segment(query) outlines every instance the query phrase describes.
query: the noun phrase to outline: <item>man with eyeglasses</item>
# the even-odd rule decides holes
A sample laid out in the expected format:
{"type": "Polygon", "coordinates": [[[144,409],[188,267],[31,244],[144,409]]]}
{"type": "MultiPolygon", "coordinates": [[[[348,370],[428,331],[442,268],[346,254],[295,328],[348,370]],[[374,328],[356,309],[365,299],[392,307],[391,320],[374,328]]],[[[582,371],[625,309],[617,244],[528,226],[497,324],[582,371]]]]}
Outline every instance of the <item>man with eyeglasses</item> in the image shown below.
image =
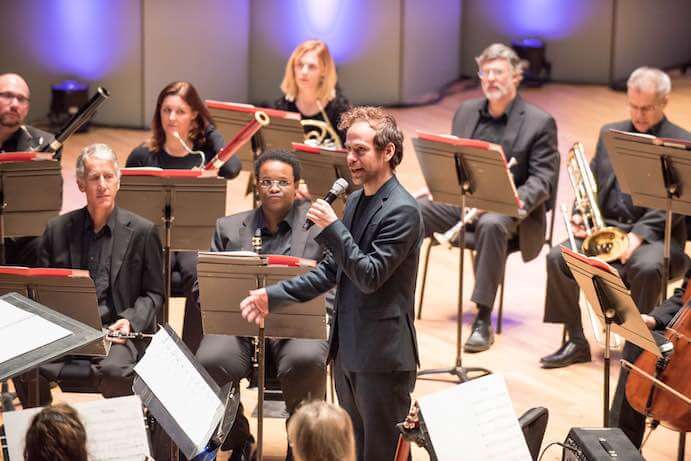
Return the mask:
{"type": "MultiPolygon", "coordinates": [[[[465,352],[479,352],[489,349],[495,340],[490,318],[498,287],[502,280],[506,259],[510,246],[520,249],[524,261],[528,262],[538,256],[543,245],[546,228],[546,210],[553,205],[560,161],[557,144],[557,128],[554,119],[541,109],[524,101],[517,92],[522,76],[522,65],[515,51],[505,45],[497,43],[486,48],[476,60],[484,98],[464,101],[455,114],[452,125],[452,134],[464,138],[478,139],[501,145],[507,161],[514,158],[517,162],[510,170],[527,217],[520,221],[511,217],[480,210],[479,218],[465,227],[468,232],[466,242],[476,250],[475,285],[471,299],[477,306],[477,315],[473,323],[471,334],[463,347],[465,352]]],[[[462,219],[459,207],[432,201],[428,194],[418,198],[422,213],[426,238],[436,233],[443,233],[462,219]]]]}
{"type": "MultiPolygon", "coordinates": [[[[323,251],[313,237],[320,231],[316,225],[308,231],[303,229],[310,203],[296,200],[296,194],[300,178],[300,163],[293,154],[282,150],[270,150],[260,155],[255,164],[255,174],[261,205],[256,209],[221,218],[217,222],[211,245],[211,251],[253,251],[252,238],[258,231],[262,236],[262,254],[282,254],[317,260],[322,259],[323,251]]],[[[303,339],[268,339],[267,344],[267,353],[272,355],[288,410],[291,415],[301,401],[325,398],[327,341],[303,339]]],[[[249,378],[251,373],[253,348],[251,338],[220,335],[205,335],[198,349],[197,358],[221,387],[231,381],[237,385],[242,378],[249,378]]],[[[253,441],[248,422],[241,406],[230,434],[223,448],[233,450],[231,460],[250,459],[253,441]]],[[[194,299],[190,302],[198,303],[198,285],[190,298],[194,299]]]]}
{"type": "MultiPolygon", "coordinates": [[[[627,103],[631,119],[604,125],[600,132],[595,155],[590,164],[598,189],[597,203],[602,213],[606,226],[614,226],[628,233],[629,246],[618,262],[612,263],[629,287],[640,313],[647,314],[656,306],[661,291],[665,218],[664,211],[634,206],[631,196],[621,191],[610,162],[604,142],[604,135],[611,129],[671,138],[691,139],[691,134],[666,119],[664,112],[672,86],[669,76],[661,70],[642,66],[632,73],[627,82],[627,103]]],[[[556,352],[541,358],[542,368],[557,368],[591,360],[590,348],[584,335],[578,301],[579,288],[564,261],[558,245],[551,249],[547,257],[547,284],[544,322],[563,323],[570,338],[556,352]]],[[[675,215],[673,221],[670,255],[670,277],[674,278],[684,273],[686,262],[684,244],[686,237],[684,221],[682,217],[675,215]]],[[[579,247],[586,235],[580,215],[573,215],[572,226],[579,247]]]]}
{"type": "MultiPolygon", "coordinates": [[[[54,135],[28,125],[23,125],[30,108],[30,91],[26,82],[20,75],[9,73],[0,75],[0,154],[7,152],[18,152],[35,150],[39,147],[54,140],[54,135]]],[[[24,266],[35,266],[37,262],[38,242],[37,237],[7,237],[5,241],[5,264],[24,266]]],[[[59,160],[61,156],[61,149],[53,157],[59,160]]]]}

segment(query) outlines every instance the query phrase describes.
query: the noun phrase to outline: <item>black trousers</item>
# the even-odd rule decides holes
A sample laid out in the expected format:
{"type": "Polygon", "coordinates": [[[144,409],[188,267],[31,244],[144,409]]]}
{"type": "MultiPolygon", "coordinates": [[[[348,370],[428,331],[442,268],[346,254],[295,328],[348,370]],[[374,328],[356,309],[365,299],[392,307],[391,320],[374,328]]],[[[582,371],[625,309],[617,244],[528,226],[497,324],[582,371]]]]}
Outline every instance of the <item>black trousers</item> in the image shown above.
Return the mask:
{"type": "MultiPolygon", "coordinates": [[[[291,415],[299,404],[304,400],[324,399],[326,391],[326,358],[328,347],[326,341],[301,339],[268,339],[267,344],[267,353],[272,355],[288,411],[291,415]]],[[[242,378],[249,378],[252,371],[252,361],[253,347],[250,338],[221,335],[205,335],[196,354],[197,358],[221,387],[231,381],[237,385],[242,378]]],[[[229,448],[238,448],[250,435],[249,423],[244,415],[241,406],[226,443],[229,448]]]]}
{"type": "MultiPolygon", "coordinates": [[[[626,264],[615,262],[610,264],[619,271],[622,278],[629,288],[634,301],[641,313],[649,313],[658,303],[661,290],[663,259],[663,241],[642,244],[633,254],[626,264]]],[[[582,330],[580,309],[578,304],[579,288],[561,255],[560,244],[551,249],[546,258],[547,270],[547,283],[544,321],[551,323],[564,323],[569,331],[582,330]]],[[[682,249],[672,244],[670,251],[670,277],[675,278],[685,273],[686,259],[682,249]]],[[[583,240],[578,239],[576,243],[580,249],[583,240]]],[[[561,244],[569,247],[568,241],[561,244]]]]}
{"type": "MultiPolygon", "coordinates": [[[[474,303],[492,308],[494,304],[498,288],[503,278],[508,250],[509,241],[516,237],[518,225],[517,219],[495,213],[483,213],[473,225],[469,225],[466,229],[466,247],[475,250],[476,254],[475,267],[475,284],[471,299],[474,303]]],[[[431,201],[427,198],[419,198],[418,202],[422,213],[425,237],[431,237],[435,232],[444,233],[461,219],[459,207],[431,201]]]]}
{"type": "MultiPolygon", "coordinates": [[[[83,360],[67,359],[43,365],[39,368],[39,406],[51,405],[52,399],[49,383],[54,382],[68,381],[72,382],[79,381],[80,377],[94,384],[96,390],[106,398],[119,397],[133,394],[132,387],[134,377],[133,368],[144,353],[144,345],[137,345],[132,341],[128,341],[124,344],[113,344],[108,355],[102,359],[83,360]]],[[[28,377],[25,373],[20,379],[14,379],[15,388],[24,408],[28,408],[28,377]]]]}
{"type": "MultiPolygon", "coordinates": [[[[630,372],[622,367],[619,376],[611,407],[610,418],[610,424],[614,427],[619,427],[629,438],[636,447],[640,448],[643,438],[645,430],[645,416],[639,413],[631,407],[626,397],[626,384],[630,372]]],[[[632,343],[626,342],[623,349],[622,358],[633,363],[643,351],[632,343]]]]}
{"type": "Polygon", "coordinates": [[[404,420],[409,411],[411,402],[410,395],[414,389],[416,378],[416,371],[377,372],[367,373],[354,372],[343,369],[337,354],[334,368],[335,384],[339,403],[348,413],[353,424],[357,457],[358,461],[394,460],[399,434],[396,424],[404,420]]]}

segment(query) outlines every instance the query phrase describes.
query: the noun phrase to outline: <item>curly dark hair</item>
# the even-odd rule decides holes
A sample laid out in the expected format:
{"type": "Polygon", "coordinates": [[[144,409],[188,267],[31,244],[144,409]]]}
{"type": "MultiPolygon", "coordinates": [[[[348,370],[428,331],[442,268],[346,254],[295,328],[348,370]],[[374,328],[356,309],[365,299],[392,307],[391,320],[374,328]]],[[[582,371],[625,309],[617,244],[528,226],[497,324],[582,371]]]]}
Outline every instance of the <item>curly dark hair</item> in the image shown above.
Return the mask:
{"type": "Polygon", "coordinates": [[[355,122],[365,120],[376,133],[373,140],[374,147],[380,152],[384,150],[387,145],[392,144],[395,150],[393,155],[389,162],[391,169],[395,170],[396,166],[401,163],[403,156],[403,144],[404,136],[401,130],[397,126],[395,118],[380,107],[368,106],[358,106],[353,108],[342,114],[338,127],[340,130],[347,131],[355,122]]]}
{"type": "Polygon", "coordinates": [[[278,161],[292,166],[294,182],[299,182],[301,178],[301,164],[295,155],[287,150],[279,149],[270,149],[260,155],[255,162],[254,167],[254,171],[255,179],[259,180],[259,172],[262,165],[268,161],[278,161]]]}
{"type": "Polygon", "coordinates": [[[35,415],[27,432],[25,440],[24,457],[25,461],[89,461],[86,447],[86,434],[85,429],[75,409],[67,404],[60,404],[45,408],[35,415]]]}

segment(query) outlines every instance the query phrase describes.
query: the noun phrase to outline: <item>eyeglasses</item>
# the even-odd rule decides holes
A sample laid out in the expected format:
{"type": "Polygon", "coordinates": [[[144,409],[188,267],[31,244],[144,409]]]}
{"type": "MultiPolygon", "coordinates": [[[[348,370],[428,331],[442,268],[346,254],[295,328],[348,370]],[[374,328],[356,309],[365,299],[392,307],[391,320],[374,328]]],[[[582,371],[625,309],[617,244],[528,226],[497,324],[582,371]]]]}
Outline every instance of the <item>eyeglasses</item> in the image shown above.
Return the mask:
{"type": "Polygon", "coordinates": [[[484,79],[488,78],[493,74],[495,77],[500,78],[505,75],[506,71],[505,69],[498,69],[490,68],[492,69],[483,70],[479,70],[477,74],[480,79],[484,79]]]}
{"type": "Polygon", "coordinates": [[[282,180],[262,179],[258,181],[259,186],[264,189],[269,189],[273,186],[277,186],[283,189],[288,187],[294,183],[287,180],[282,180]]]}
{"type": "Polygon", "coordinates": [[[0,99],[5,103],[10,103],[15,98],[20,105],[26,105],[30,102],[29,98],[23,95],[10,92],[0,92],[0,99]]]}
{"type": "Polygon", "coordinates": [[[655,110],[658,106],[658,104],[654,104],[643,106],[638,106],[627,102],[627,106],[631,112],[639,112],[643,114],[646,114],[651,112],[655,110]]]}

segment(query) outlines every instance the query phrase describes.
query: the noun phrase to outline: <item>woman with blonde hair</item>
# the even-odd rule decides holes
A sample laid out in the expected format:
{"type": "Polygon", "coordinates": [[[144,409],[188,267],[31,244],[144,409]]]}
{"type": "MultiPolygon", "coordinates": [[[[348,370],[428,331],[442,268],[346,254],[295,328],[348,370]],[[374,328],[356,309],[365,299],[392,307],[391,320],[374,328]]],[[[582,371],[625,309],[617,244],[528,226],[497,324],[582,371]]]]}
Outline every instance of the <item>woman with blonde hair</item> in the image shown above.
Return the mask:
{"type": "MultiPolygon", "coordinates": [[[[281,88],[284,95],[273,104],[276,109],[300,113],[303,119],[309,119],[327,121],[335,128],[339,125],[341,114],[350,109],[350,103],[341,93],[338,87],[335,63],[325,42],[318,40],[307,40],[297,46],[287,62],[281,88]]],[[[345,132],[337,131],[340,143],[343,144],[345,140],[345,132]]],[[[305,127],[306,133],[314,128],[305,127]]]]}
{"type": "Polygon", "coordinates": [[[293,455],[296,461],[355,461],[355,447],[352,423],[349,416],[344,409],[328,402],[315,400],[300,407],[291,418],[288,424],[288,439],[293,451],[293,455]]]}

